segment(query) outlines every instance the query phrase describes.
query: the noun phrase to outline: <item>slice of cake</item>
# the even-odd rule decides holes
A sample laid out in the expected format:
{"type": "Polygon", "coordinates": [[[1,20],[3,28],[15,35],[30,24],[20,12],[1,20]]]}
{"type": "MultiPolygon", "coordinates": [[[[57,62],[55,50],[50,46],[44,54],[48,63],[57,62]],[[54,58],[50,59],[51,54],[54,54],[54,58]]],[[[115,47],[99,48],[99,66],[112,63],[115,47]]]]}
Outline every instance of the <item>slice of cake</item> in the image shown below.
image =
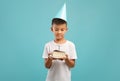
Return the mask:
{"type": "Polygon", "coordinates": [[[64,58],[66,57],[65,52],[57,50],[54,50],[53,54],[52,52],[52,57],[55,58],[59,58],[57,59],[64,58]]]}

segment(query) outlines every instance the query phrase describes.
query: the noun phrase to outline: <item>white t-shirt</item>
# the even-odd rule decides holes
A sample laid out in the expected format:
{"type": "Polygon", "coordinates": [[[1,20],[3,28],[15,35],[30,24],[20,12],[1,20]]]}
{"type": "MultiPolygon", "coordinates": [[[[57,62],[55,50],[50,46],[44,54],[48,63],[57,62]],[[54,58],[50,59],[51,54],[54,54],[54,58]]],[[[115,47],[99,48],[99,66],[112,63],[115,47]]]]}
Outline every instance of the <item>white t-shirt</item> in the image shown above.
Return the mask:
{"type": "MultiPolygon", "coordinates": [[[[66,64],[64,60],[53,60],[52,63],[52,65],[48,71],[48,72],[47,76],[46,81],[71,81],[71,73],[70,69],[66,64]]],[[[75,46],[73,43],[67,40],[64,44],[58,44],[53,41],[48,42],[45,46],[44,48],[43,57],[44,58],[48,58],[48,53],[50,53],[54,51],[54,50],[58,50],[63,51],[67,54],[68,54],[68,58],[71,59],[77,59],[77,56],[75,46]]]]}

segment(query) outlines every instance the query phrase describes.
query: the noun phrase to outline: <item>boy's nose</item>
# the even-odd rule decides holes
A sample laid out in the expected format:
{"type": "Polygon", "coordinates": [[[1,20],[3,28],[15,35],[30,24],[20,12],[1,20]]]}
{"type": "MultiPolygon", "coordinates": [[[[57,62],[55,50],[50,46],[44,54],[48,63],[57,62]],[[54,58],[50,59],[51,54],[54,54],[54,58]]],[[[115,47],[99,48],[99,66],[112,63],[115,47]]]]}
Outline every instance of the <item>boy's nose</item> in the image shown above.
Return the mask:
{"type": "Polygon", "coordinates": [[[59,33],[61,33],[60,29],[58,32],[59,33]]]}

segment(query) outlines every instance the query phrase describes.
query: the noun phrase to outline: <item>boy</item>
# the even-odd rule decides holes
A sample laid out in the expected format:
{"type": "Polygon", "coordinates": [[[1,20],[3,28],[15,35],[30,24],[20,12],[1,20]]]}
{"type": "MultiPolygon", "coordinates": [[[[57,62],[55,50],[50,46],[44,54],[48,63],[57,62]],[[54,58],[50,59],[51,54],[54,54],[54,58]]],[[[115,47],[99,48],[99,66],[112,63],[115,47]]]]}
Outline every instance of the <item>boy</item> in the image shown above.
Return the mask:
{"type": "Polygon", "coordinates": [[[65,39],[64,36],[68,29],[67,26],[67,22],[65,20],[58,18],[53,18],[52,23],[51,31],[54,33],[54,37],[55,37],[53,41],[48,42],[45,46],[43,54],[43,58],[45,59],[45,67],[48,68],[48,74],[46,80],[47,81],[71,81],[71,73],[70,69],[75,66],[75,59],[77,59],[76,51],[75,46],[73,43],[65,39]],[[59,54],[62,53],[58,51],[62,51],[63,54],[63,52],[65,53],[65,57],[55,58],[52,57],[52,53],[53,54],[56,49],[59,54]]]}

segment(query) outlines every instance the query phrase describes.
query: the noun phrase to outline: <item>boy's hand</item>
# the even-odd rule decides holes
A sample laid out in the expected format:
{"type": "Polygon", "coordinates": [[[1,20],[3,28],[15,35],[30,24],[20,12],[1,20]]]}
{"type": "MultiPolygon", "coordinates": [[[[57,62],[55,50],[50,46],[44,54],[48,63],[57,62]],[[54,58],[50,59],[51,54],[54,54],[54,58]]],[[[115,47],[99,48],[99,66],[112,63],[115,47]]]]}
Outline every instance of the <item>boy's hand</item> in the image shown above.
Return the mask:
{"type": "Polygon", "coordinates": [[[48,55],[48,59],[51,60],[53,60],[52,55],[52,53],[49,53],[48,55]]]}
{"type": "Polygon", "coordinates": [[[45,66],[46,68],[50,68],[51,67],[53,58],[51,57],[51,53],[49,53],[48,56],[49,57],[45,59],[45,66]]]}

